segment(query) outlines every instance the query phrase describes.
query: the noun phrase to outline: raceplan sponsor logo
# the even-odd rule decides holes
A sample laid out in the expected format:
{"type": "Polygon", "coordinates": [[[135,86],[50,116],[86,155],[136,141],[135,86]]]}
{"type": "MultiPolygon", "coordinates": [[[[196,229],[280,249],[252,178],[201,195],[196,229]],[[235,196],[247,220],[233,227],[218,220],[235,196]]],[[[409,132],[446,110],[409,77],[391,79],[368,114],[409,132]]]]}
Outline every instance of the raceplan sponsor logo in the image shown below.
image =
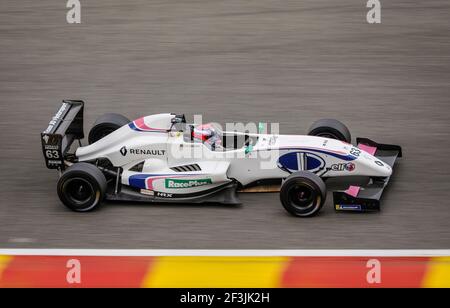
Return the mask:
{"type": "Polygon", "coordinates": [[[125,146],[120,149],[120,152],[123,157],[124,156],[131,155],[150,156],[164,156],[166,152],[166,150],[158,150],[138,149],[129,149],[125,146]]]}
{"type": "Polygon", "coordinates": [[[191,180],[171,179],[166,179],[165,182],[165,187],[171,189],[179,189],[196,187],[213,184],[211,179],[201,179],[191,180]]]}
{"type": "Polygon", "coordinates": [[[331,170],[334,171],[346,171],[351,172],[355,170],[356,169],[356,165],[353,163],[340,163],[338,164],[334,164],[331,166],[331,170]]]}

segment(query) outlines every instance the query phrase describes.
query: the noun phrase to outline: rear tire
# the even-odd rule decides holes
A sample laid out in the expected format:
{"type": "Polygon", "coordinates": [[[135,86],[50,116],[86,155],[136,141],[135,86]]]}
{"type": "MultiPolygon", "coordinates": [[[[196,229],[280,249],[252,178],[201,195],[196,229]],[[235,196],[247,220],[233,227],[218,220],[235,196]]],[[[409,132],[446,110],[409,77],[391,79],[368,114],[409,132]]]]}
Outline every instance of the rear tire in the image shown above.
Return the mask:
{"type": "Polygon", "coordinates": [[[58,182],[57,189],[58,195],[61,201],[65,206],[73,211],[80,212],[87,212],[93,210],[99,206],[103,200],[104,200],[107,188],[107,181],[103,173],[96,166],[86,163],[77,163],[68,168],[66,172],[62,176],[58,182]]]}
{"type": "Polygon", "coordinates": [[[92,144],[103,138],[125,125],[129,124],[130,120],[124,116],[119,114],[109,113],[103,115],[97,119],[92,128],[89,134],[89,144],[92,144]]]}
{"type": "Polygon", "coordinates": [[[299,217],[308,217],[316,215],[322,208],[327,196],[326,186],[323,180],[317,175],[307,171],[302,171],[291,174],[282,185],[280,193],[280,199],[283,206],[291,215],[299,217]]]}
{"type": "Polygon", "coordinates": [[[322,119],[313,123],[311,127],[309,128],[308,135],[340,140],[351,144],[351,135],[349,130],[346,125],[339,121],[334,119],[322,119]]]}

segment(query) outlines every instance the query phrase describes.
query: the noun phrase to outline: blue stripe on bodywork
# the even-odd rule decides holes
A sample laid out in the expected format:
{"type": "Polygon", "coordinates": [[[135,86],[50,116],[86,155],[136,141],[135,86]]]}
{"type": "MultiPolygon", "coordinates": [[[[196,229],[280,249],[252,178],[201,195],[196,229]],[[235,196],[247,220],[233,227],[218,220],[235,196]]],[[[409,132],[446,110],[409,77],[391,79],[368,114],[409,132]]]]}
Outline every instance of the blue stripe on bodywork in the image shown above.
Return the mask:
{"type": "Polygon", "coordinates": [[[139,131],[140,131],[136,126],[134,123],[135,122],[131,122],[130,124],[129,122],[129,126],[132,130],[139,131]]]}
{"type": "Polygon", "coordinates": [[[139,175],[134,175],[130,177],[129,178],[129,182],[130,186],[143,189],[146,189],[146,181],[148,177],[150,177],[149,175],[141,174],[139,175]]]}
{"type": "Polygon", "coordinates": [[[278,150],[298,150],[316,152],[321,153],[335,157],[347,161],[352,161],[356,159],[356,157],[352,155],[343,155],[328,151],[324,150],[315,149],[305,148],[281,148],[278,150]]]}

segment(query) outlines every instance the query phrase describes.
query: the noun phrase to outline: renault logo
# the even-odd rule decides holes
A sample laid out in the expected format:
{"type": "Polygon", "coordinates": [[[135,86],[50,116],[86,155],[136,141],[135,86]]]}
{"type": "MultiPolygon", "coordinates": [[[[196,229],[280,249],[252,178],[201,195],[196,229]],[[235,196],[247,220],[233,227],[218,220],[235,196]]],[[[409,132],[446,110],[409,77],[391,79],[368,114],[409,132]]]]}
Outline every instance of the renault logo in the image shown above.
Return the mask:
{"type": "Polygon", "coordinates": [[[127,148],[125,146],[121,148],[120,151],[120,152],[122,156],[126,156],[128,152],[127,148]]]}

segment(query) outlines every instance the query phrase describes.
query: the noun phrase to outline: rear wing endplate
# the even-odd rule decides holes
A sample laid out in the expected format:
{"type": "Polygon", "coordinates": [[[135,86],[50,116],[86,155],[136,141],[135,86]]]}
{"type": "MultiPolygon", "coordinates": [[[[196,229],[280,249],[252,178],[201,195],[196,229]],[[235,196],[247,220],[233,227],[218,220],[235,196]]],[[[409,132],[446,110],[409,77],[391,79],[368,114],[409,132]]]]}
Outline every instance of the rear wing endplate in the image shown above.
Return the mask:
{"type": "Polygon", "coordinates": [[[58,169],[63,170],[65,167],[65,157],[71,146],[75,140],[80,140],[84,138],[83,124],[84,120],[84,102],[79,100],[64,100],[59,110],[51,120],[47,128],[41,135],[42,149],[47,168],[52,169],[58,169]]]}

